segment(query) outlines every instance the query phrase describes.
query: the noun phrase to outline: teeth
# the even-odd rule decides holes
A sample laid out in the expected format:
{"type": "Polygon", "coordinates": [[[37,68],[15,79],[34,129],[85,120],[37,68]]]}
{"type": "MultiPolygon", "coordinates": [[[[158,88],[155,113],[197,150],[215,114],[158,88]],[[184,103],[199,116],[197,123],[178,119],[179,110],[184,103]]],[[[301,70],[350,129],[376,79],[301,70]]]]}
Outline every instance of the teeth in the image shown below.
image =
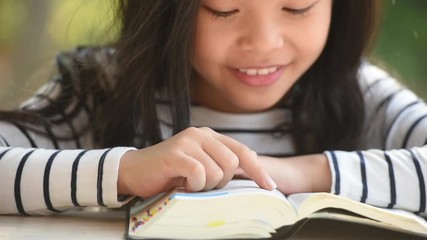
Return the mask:
{"type": "Polygon", "coordinates": [[[272,68],[255,69],[239,69],[239,71],[246,74],[251,76],[260,75],[267,75],[277,71],[278,67],[270,67],[272,68]]]}

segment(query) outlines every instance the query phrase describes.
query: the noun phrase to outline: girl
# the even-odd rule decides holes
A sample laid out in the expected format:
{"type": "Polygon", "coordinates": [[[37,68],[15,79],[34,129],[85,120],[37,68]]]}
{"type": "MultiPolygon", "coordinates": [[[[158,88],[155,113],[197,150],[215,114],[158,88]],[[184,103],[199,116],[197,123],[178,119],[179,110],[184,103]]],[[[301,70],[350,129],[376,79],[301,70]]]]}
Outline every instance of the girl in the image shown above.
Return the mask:
{"type": "Polygon", "coordinates": [[[122,27],[121,36],[112,46],[99,48],[80,48],[73,52],[59,54],[57,60],[58,74],[16,112],[1,112],[0,139],[0,212],[4,214],[45,214],[82,206],[121,207],[132,196],[148,197],[181,185],[191,192],[223,187],[233,177],[251,178],[261,187],[268,189],[276,188],[285,193],[327,191],[376,206],[403,209],[421,214],[426,214],[426,190],[424,176],[427,171],[427,151],[425,147],[427,123],[427,108],[422,101],[384,72],[362,60],[374,28],[376,3],[370,0],[346,1],[320,0],[202,0],[198,1],[160,0],[122,0],[119,5],[122,27]]]}

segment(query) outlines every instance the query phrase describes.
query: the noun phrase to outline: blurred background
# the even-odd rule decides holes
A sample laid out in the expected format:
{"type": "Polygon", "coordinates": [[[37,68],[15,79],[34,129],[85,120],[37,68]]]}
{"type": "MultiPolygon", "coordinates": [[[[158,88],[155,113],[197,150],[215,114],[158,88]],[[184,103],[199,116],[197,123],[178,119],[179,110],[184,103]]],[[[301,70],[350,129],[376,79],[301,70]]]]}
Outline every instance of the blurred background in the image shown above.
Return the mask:
{"type": "MultiPolygon", "coordinates": [[[[5,109],[12,108],[29,96],[51,77],[54,57],[58,52],[71,49],[78,45],[93,45],[106,43],[113,40],[116,35],[117,29],[113,26],[111,21],[113,14],[111,10],[114,5],[114,1],[98,0],[0,0],[0,108],[5,109]]],[[[380,65],[394,75],[420,96],[427,100],[427,0],[384,0],[385,6],[381,26],[377,41],[370,57],[373,62],[380,65]]]]}

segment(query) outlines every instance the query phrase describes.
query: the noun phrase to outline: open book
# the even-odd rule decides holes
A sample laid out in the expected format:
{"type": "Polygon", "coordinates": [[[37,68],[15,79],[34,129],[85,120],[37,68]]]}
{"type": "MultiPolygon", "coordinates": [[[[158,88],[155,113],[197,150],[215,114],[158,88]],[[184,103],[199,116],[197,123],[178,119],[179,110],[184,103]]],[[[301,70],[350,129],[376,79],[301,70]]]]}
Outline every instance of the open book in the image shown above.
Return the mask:
{"type": "Polygon", "coordinates": [[[354,222],[420,235],[427,237],[427,221],[421,217],[405,211],[379,208],[327,193],[308,193],[294,194],[287,197],[277,190],[269,191],[259,188],[253,181],[245,180],[232,180],[227,186],[222,189],[213,190],[205,192],[187,193],[180,188],[144,201],[137,201],[129,207],[127,235],[128,239],[160,238],[179,239],[224,238],[228,239],[237,238],[270,238],[299,228],[306,219],[315,218],[323,218],[354,222]]]}

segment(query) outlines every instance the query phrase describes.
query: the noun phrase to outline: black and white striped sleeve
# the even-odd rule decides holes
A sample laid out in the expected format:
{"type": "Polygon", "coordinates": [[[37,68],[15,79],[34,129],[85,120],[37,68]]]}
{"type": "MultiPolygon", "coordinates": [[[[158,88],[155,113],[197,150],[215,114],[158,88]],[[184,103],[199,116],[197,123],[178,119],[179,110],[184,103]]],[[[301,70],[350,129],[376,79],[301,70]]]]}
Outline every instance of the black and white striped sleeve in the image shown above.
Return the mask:
{"type": "Polygon", "coordinates": [[[121,156],[131,148],[124,148],[120,147],[108,149],[88,150],[52,150],[36,148],[0,147],[0,214],[44,215],[63,211],[74,207],[93,206],[105,206],[113,208],[121,206],[125,203],[118,199],[117,188],[118,169],[121,156]]]}
{"type": "Polygon", "coordinates": [[[426,216],[427,148],[426,144],[427,134],[427,107],[425,103],[411,92],[389,76],[384,72],[368,64],[362,72],[365,81],[364,90],[367,112],[364,150],[352,152],[336,151],[330,151],[326,152],[331,168],[333,179],[331,192],[379,207],[402,209],[426,216]]]}
{"type": "MultiPolygon", "coordinates": [[[[57,64],[60,71],[52,80],[45,85],[32,97],[21,106],[21,110],[41,114],[40,123],[31,123],[10,119],[0,120],[0,214],[47,214],[81,206],[96,206],[119,207],[124,203],[118,200],[117,189],[118,170],[121,156],[127,151],[134,148],[121,147],[106,149],[95,149],[90,131],[82,131],[91,121],[91,107],[93,98],[89,97],[83,98],[84,94],[79,90],[86,79],[80,78],[75,74],[77,59],[84,59],[71,53],[58,56],[57,64]],[[65,101],[63,95],[69,94],[65,101]]],[[[104,59],[108,58],[109,51],[105,50],[95,54],[97,59],[104,59]]],[[[77,53],[83,55],[91,53],[82,50],[77,53]]]]}
{"type": "Polygon", "coordinates": [[[350,198],[354,200],[385,208],[394,208],[407,210],[419,214],[426,215],[426,194],[427,160],[427,147],[418,147],[418,148],[391,150],[386,151],[373,149],[364,151],[354,152],[330,151],[326,153],[330,160],[333,182],[331,192],[340,195],[350,198]]]}

